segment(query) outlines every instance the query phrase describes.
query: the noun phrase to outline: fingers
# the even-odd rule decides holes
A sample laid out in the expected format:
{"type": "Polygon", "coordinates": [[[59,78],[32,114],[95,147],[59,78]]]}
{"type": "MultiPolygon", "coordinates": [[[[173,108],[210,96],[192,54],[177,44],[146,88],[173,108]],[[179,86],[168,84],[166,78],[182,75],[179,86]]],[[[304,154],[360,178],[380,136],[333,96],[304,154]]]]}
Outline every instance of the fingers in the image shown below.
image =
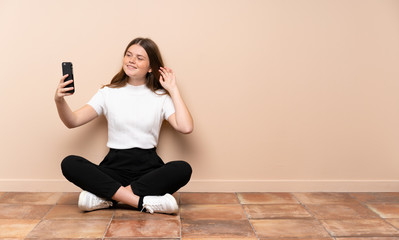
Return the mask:
{"type": "Polygon", "coordinates": [[[159,80],[159,81],[163,88],[169,92],[169,93],[173,92],[177,89],[176,80],[175,74],[172,69],[165,67],[160,67],[159,70],[160,75],[159,80]]]}
{"type": "Polygon", "coordinates": [[[61,82],[59,85],[59,88],[65,88],[65,87],[73,82],[73,80],[69,80],[65,82],[61,82]]]}
{"type": "Polygon", "coordinates": [[[74,81],[73,79],[66,81],[65,80],[68,76],[68,74],[67,74],[63,76],[60,80],[58,87],[58,89],[64,88],[68,85],[72,83],[74,81]]]}
{"type": "Polygon", "coordinates": [[[66,93],[74,89],[74,87],[69,87],[67,88],[62,88],[60,89],[60,93],[66,93]]]}
{"type": "Polygon", "coordinates": [[[164,80],[165,81],[169,79],[171,80],[175,78],[175,74],[172,69],[165,67],[160,67],[159,71],[164,80]]]}
{"type": "Polygon", "coordinates": [[[68,74],[64,75],[60,80],[60,83],[63,83],[65,80],[69,75],[70,74],[68,74]]]}
{"type": "Polygon", "coordinates": [[[159,71],[161,75],[160,76],[160,82],[161,80],[164,81],[164,79],[167,79],[167,73],[165,73],[164,69],[161,68],[159,71]]]}
{"type": "Polygon", "coordinates": [[[68,76],[68,74],[65,74],[60,80],[60,82],[57,88],[56,93],[55,100],[60,99],[66,96],[69,96],[73,94],[68,91],[70,91],[74,89],[74,87],[65,87],[68,85],[72,83],[74,81],[72,80],[65,81],[65,80],[68,76]]]}
{"type": "Polygon", "coordinates": [[[57,94],[60,98],[61,97],[72,95],[73,94],[68,92],[74,89],[74,87],[69,87],[67,88],[60,88],[57,90],[57,94]]]}
{"type": "Polygon", "coordinates": [[[162,72],[169,73],[169,74],[173,74],[174,73],[172,69],[165,67],[160,67],[160,72],[162,69],[162,72]]]}

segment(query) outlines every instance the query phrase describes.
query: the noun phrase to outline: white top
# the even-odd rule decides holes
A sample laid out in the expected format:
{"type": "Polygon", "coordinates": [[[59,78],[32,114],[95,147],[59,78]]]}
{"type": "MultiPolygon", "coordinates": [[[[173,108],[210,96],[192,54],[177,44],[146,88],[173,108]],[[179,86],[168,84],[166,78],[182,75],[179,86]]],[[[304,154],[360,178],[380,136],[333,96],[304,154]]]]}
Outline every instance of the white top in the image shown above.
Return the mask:
{"type": "Polygon", "coordinates": [[[107,145],[109,148],[120,149],[138,148],[149,149],[157,146],[160,129],[163,121],[168,119],[175,111],[172,100],[168,94],[158,95],[165,92],[160,90],[155,93],[150,90],[146,85],[134,86],[127,83],[125,87],[115,88],[104,87],[97,92],[88,103],[96,111],[98,115],[104,114],[108,122],[108,140],[107,145]]]}

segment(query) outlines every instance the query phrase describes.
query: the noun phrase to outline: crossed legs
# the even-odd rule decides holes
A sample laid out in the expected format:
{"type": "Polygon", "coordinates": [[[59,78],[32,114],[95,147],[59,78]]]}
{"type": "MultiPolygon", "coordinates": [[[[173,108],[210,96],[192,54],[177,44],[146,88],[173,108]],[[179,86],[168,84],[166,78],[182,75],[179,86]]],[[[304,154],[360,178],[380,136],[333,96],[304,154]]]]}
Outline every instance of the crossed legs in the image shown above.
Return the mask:
{"type": "Polygon", "coordinates": [[[183,161],[178,161],[170,162],[161,166],[138,177],[134,176],[126,177],[125,174],[121,174],[114,170],[103,166],[94,164],[87,160],[79,156],[72,155],[65,158],[61,164],[62,172],[67,179],[82,189],[101,197],[110,200],[110,199],[127,204],[136,208],[141,208],[143,203],[143,198],[146,196],[163,195],[168,193],[172,194],[182,187],[187,184],[190,179],[192,171],[190,165],[183,161]]]}

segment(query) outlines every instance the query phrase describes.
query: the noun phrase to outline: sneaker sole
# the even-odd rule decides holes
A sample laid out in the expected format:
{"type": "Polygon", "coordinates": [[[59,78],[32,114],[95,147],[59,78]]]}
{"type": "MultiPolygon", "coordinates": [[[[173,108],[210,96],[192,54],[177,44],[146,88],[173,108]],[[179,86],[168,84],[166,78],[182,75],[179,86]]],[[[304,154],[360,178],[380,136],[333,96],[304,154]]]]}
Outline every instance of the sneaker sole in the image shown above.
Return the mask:
{"type": "Polygon", "coordinates": [[[172,206],[174,210],[171,212],[168,213],[177,213],[179,209],[176,199],[170,194],[166,194],[165,196],[169,199],[173,206],[172,206]]]}

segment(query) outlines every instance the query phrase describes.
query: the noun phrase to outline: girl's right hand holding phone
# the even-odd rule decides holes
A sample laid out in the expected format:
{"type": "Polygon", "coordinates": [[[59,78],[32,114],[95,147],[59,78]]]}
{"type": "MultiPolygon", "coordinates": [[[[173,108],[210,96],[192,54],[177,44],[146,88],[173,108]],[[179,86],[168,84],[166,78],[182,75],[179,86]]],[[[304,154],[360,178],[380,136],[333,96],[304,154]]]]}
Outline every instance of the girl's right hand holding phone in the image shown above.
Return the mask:
{"type": "Polygon", "coordinates": [[[74,93],[68,93],[68,91],[70,91],[74,89],[74,87],[65,87],[69,84],[73,82],[73,80],[69,80],[65,82],[64,82],[65,80],[68,76],[68,74],[67,74],[63,76],[60,81],[55,94],[55,98],[54,98],[56,102],[59,101],[61,101],[65,96],[69,96],[73,94],[74,93]]]}

